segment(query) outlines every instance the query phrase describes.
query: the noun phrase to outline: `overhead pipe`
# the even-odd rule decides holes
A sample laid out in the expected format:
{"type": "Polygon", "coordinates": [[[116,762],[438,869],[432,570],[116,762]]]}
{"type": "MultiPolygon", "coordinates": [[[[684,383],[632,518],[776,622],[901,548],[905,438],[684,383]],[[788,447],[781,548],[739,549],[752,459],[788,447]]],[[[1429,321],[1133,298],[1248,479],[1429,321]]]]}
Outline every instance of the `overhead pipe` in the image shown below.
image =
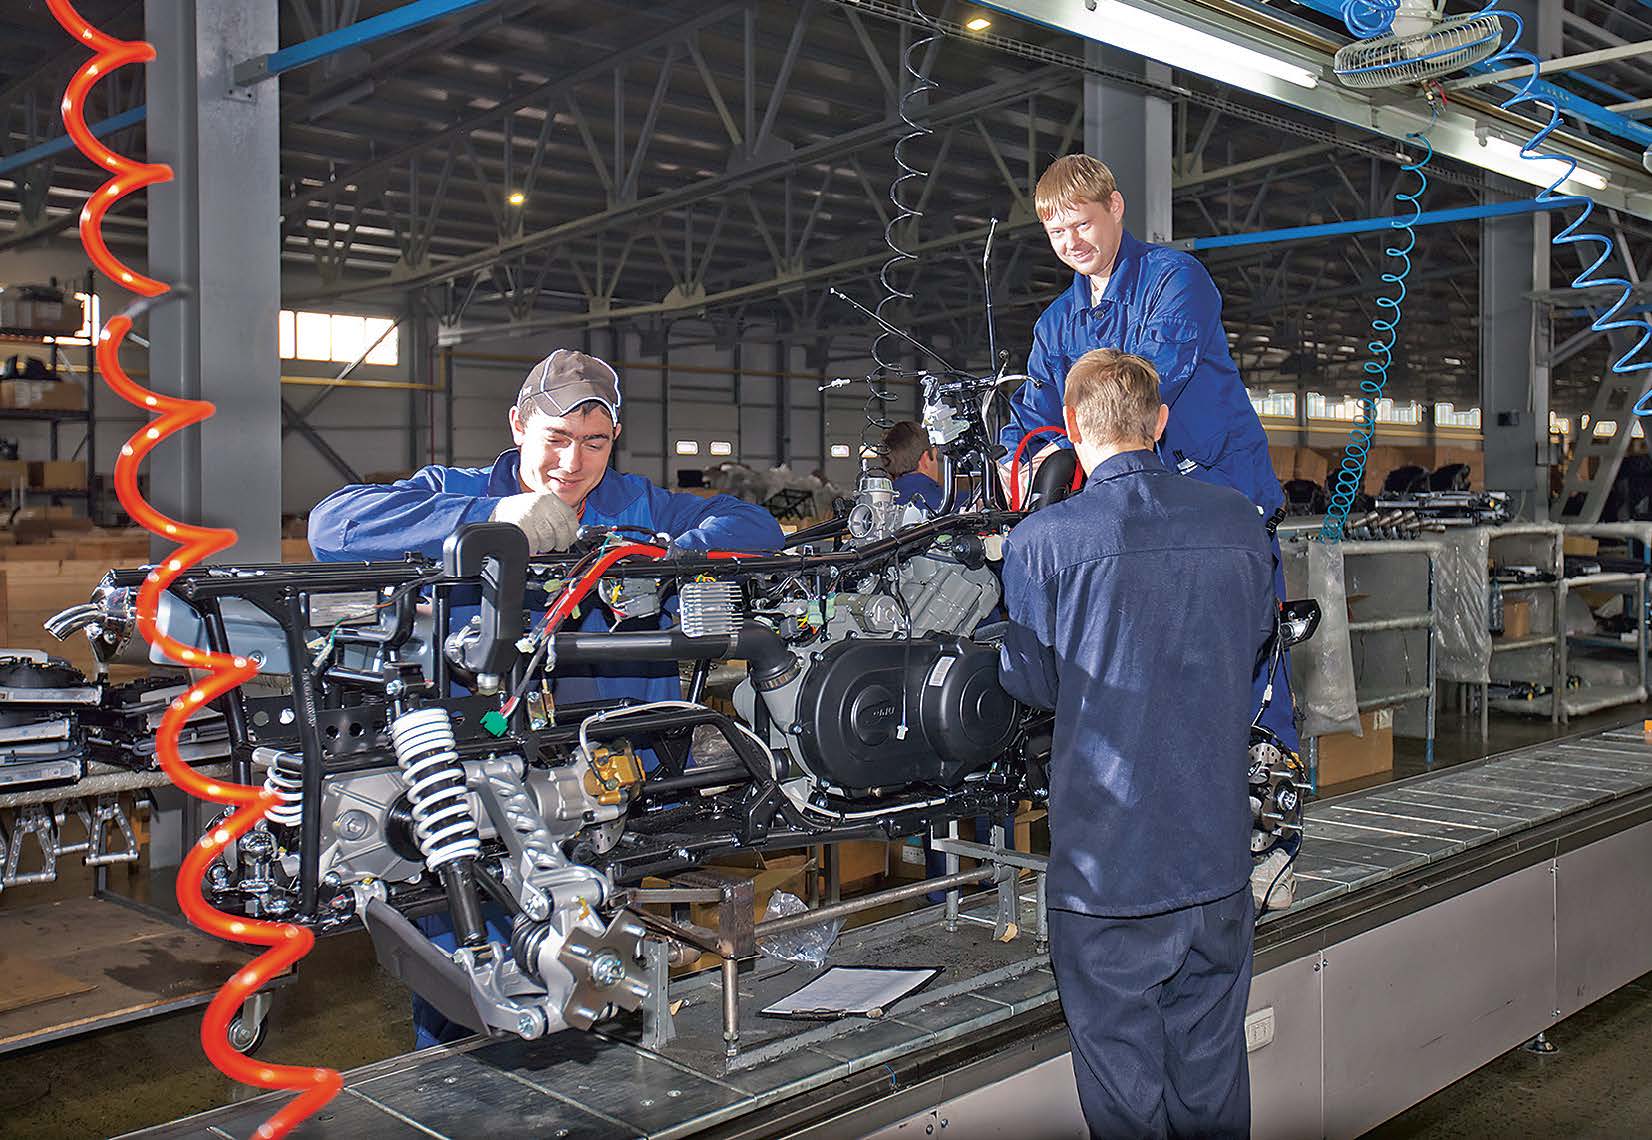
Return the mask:
{"type": "MultiPolygon", "coordinates": [[[[1370,218],[1254,232],[1182,239],[1167,243],[1174,248],[1191,251],[1276,243],[1392,229],[1399,216],[1379,216],[1370,218]]],[[[1533,199],[1423,212],[1409,222],[1411,227],[1538,212],[1559,208],[1565,203],[1533,199]]]]}
{"type": "MultiPolygon", "coordinates": [[[[459,12],[496,2],[492,0],[417,0],[407,5],[307,41],[235,64],[231,79],[236,86],[247,86],[291,71],[340,52],[394,35],[459,12]]],[[[69,135],[63,135],[0,159],[0,177],[76,148],[69,135]]],[[[147,104],[141,104],[90,126],[91,136],[99,138],[146,120],[147,104]]]]}

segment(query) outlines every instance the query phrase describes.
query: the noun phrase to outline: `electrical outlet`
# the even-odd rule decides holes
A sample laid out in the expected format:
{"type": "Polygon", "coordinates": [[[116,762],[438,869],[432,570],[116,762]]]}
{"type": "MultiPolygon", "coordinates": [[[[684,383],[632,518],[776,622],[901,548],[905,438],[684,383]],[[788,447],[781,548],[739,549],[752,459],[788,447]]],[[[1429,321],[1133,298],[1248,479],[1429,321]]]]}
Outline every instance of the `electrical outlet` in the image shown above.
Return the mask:
{"type": "Polygon", "coordinates": [[[1247,1052],[1253,1052],[1265,1047],[1273,1041],[1275,1033],[1275,1017],[1273,1007],[1268,1007],[1248,1014],[1245,1020],[1245,1031],[1247,1052]]]}

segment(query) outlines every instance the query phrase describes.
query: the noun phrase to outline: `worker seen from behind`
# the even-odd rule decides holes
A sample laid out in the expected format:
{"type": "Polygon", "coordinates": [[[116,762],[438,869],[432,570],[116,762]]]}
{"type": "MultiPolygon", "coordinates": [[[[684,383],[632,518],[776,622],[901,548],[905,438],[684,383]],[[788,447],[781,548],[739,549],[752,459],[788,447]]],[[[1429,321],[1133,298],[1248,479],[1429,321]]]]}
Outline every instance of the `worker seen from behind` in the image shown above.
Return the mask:
{"type": "Polygon", "coordinates": [[[885,433],[883,442],[886,453],[884,462],[893,481],[897,501],[902,505],[915,504],[930,512],[938,511],[945,497],[939,479],[941,472],[937,454],[925,430],[917,422],[899,421],[885,433]]]}
{"type": "MultiPolygon", "coordinates": [[[[1055,255],[1075,273],[1071,286],[1044,311],[1036,323],[1026,371],[1033,381],[1023,384],[1012,399],[1013,416],[1000,438],[1012,455],[1033,428],[1061,425],[1065,377],[1078,359],[1095,348],[1113,348],[1145,358],[1155,367],[1169,418],[1157,450],[1165,467],[1195,480],[1233,488],[1244,495],[1264,521],[1283,506],[1284,495],[1271,464],[1266,435],[1230,353],[1221,317],[1221,298],[1206,268],[1188,253],[1138,240],[1124,228],[1125,202],[1110,168],[1093,156],[1079,154],[1060,157],[1045,170],[1036,185],[1034,205],[1055,255]]],[[[1294,721],[1287,666],[1283,664],[1262,723],[1294,751],[1301,748],[1294,721]]],[[[1027,472],[1066,440],[1044,434],[1027,442],[1022,467],[1027,472]]],[[[1283,565],[1274,569],[1275,595],[1284,601],[1283,565]]],[[[1260,674],[1252,681],[1259,706],[1268,679],[1260,674]]]]}
{"type": "Polygon", "coordinates": [[[1249,1134],[1249,1090],[1243,1023],[1251,975],[1253,918],[1247,773],[1253,673],[1275,629],[1274,562],[1268,535],[1252,504],[1236,490],[1181,476],[1164,465],[1156,449],[1171,415],[1150,362],[1105,348],[1082,355],[1065,377],[1061,418],[1088,481],[1080,492],[1018,523],[1004,545],[1003,579],[1010,620],[1001,651],[1001,682],[1017,700],[1055,711],[1050,769],[1048,902],[1053,965],[1072,1040],[1081,1104],[1096,1137],[1237,1137],[1249,1134]]]}
{"type": "MultiPolygon", "coordinates": [[[[669,536],[671,551],[686,553],[708,550],[773,551],[784,542],[779,525],[764,508],[723,494],[707,498],[665,491],[642,476],[621,473],[609,465],[621,429],[619,376],[607,362],[581,352],[558,348],[530,370],[507,417],[514,446],[485,468],[427,467],[398,483],[346,487],[324,500],[309,515],[309,542],[318,561],[399,559],[408,551],[439,559],[445,540],[467,523],[511,522],[525,532],[532,555],[548,555],[568,549],[582,527],[630,527],[669,536]]],[[[553,695],[559,704],[630,697],[643,702],[683,698],[676,662],[630,663],[558,669],[553,695]]],[[[416,1047],[454,1040],[469,1033],[415,997],[416,1047]]],[[[421,920],[423,928],[451,953],[455,944],[444,913],[421,920]]],[[[580,629],[609,629],[616,616],[590,605],[580,629]]],[[[508,946],[508,928],[490,919],[490,937],[508,946]]],[[[455,626],[465,620],[456,607],[455,626]]]]}

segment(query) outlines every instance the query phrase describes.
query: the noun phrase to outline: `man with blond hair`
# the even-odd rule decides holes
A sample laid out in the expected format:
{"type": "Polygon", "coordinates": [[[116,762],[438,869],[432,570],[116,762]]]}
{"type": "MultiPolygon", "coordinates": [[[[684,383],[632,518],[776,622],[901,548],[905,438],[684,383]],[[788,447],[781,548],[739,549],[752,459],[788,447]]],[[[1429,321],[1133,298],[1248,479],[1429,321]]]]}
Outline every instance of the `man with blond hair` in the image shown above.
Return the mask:
{"type": "MultiPolygon", "coordinates": [[[[1000,440],[1013,453],[1033,427],[1061,424],[1063,385],[1075,361],[1094,348],[1113,348],[1145,358],[1156,368],[1169,418],[1157,450],[1166,466],[1194,479],[1241,491],[1265,520],[1283,506],[1283,492],[1271,465],[1267,438],[1231,356],[1221,317],[1221,298],[1205,267],[1191,254],[1138,240],[1124,228],[1125,202],[1107,165],[1088,154],[1059,157],[1043,172],[1035,188],[1034,205],[1056,256],[1074,272],[1073,284],[1043,312],[1036,324],[1026,372],[1035,380],[1022,386],[1013,399],[1013,415],[1000,440]]],[[[1262,722],[1292,749],[1299,748],[1286,667],[1276,681],[1274,698],[1262,722]]],[[[1027,469],[1062,443],[1043,435],[1028,443],[1027,469]]],[[[1260,674],[1252,683],[1258,706],[1268,679],[1260,674]]],[[[1284,600],[1283,568],[1275,571],[1276,596],[1284,600]]]]}
{"type": "Polygon", "coordinates": [[[1018,700],[1055,711],[1050,771],[1048,900],[1053,964],[1070,1033],[1080,1099],[1094,1137],[1240,1137],[1249,1134],[1249,1088],[1243,1025],[1251,973],[1253,918],[1247,779],[1253,672],[1275,628],[1274,558],[1263,522],[1243,494],[1170,471],[1155,450],[1172,415],[1151,362],[1103,348],[1081,356],[1065,376],[1060,420],[1088,478],[1082,492],[1033,514],[1013,530],[1004,546],[1003,585],[1010,620],[1001,651],[1001,683],[1018,700]]]}

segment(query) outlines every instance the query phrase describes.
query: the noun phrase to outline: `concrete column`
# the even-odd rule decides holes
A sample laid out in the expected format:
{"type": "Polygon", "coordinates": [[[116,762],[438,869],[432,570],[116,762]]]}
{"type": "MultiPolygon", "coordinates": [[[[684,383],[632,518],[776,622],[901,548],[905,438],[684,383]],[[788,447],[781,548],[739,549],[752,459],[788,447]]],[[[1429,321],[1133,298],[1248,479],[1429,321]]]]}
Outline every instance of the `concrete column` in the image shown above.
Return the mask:
{"type": "MultiPolygon", "coordinates": [[[[1144,241],[1165,242],[1172,237],[1171,210],[1173,135],[1171,105],[1165,100],[1145,93],[1139,88],[1089,76],[1084,79],[1084,151],[1108,164],[1125,199],[1125,224],[1131,233],[1144,241]]],[[[1118,72],[1168,78],[1169,70],[1165,66],[1093,41],[1085,41],[1085,61],[1118,72]]]]}
{"type": "MultiPolygon", "coordinates": [[[[228,77],[235,62],[277,49],[277,0],[243,0],[235,4],[196,4],[178,0],[147,0],[145,29],[159,56],[147,69],[148,157],[172,165],[175,180],[148,190],[149,271],[161,280],[188,288],[188,297],[162,305],[150,320],[149,382],[159,391],[210,400],[218,409],[210,421],[165,443],[148,463],[153,502],[182,520],[236,528],[241,539],[222,561],[254,562],[279,560],[281,489],[281,413],[276,324],[280,298],[278,176],[278,90],[274,80],[250,90],[231,90],[228,77]]],[[[158,543],[156,552],[171,551],[172,543],[158,543]]]]}
{"type": "MultiPolygon", "coordinates": [[[[1487,489],[1514,492],[1524,518],[1542,520],[1548,519],[1547,468],[1538,468],[1539,446],[1546,442],[1549,405],[1547,372],[1537,370],[1535,309],[1527,294],[1549,287],[1550,250],[1547,214],[1487,219],[1481,222],[1480,297],[1480,395],[1487,489]]],[[[1488,175],[1488,182],[1500,182],[1510,193],[1525,194],[1525,186],[1488,175]]]]}

